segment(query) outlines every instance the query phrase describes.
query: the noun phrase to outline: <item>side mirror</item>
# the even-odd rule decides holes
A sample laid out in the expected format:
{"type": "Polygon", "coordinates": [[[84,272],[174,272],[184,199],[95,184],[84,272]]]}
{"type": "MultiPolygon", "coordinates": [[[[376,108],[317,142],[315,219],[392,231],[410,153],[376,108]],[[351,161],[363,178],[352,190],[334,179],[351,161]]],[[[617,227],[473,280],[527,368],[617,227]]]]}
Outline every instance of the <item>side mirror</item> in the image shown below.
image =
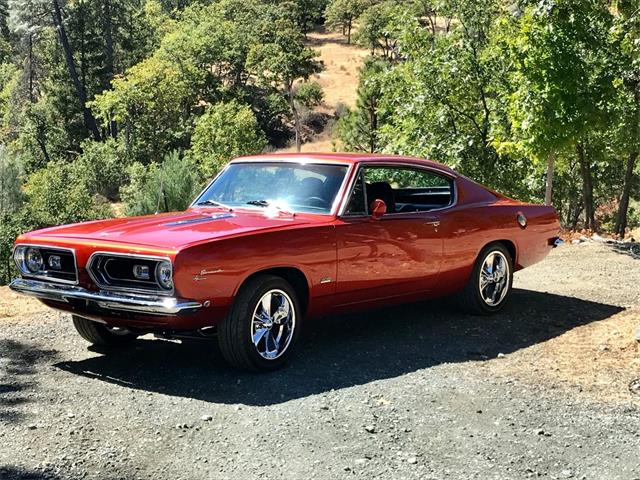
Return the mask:
{"type": "Polygon", "coordinates": [[[370,203],[371,219],[374,220],[379,220],[382,216],[386,214],[387,210],[386,204],[383,200],[379,199],[375,199],[370,203]]]}

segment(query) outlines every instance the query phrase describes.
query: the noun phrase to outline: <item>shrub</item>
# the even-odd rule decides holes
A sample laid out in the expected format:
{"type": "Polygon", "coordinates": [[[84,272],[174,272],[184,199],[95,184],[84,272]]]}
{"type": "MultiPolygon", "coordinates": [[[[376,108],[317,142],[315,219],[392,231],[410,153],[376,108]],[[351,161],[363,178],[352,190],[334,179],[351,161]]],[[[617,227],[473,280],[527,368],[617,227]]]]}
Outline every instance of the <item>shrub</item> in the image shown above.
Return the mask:
{"type": "Polygon", "coordinates": [[[295,94],[296,102],[309,109],[313,108],[321,104],[324,99],[324,93],[322,87],[316,82],[304,82],[299,84],[295,88],[295,94]]]}
{"type": "Polygon", "coordinates": [[[259,127],[255,115],[249,107],[234,101],[224,103],[218,103],[210,106],[202,116],[197,119],[192,139],[191,148],[188,155],[198,166],[203,176],[210,178],[227,162],[235,157],[260,153],[265,147],[267,143],[264,134],[259,127]]]}
{"type": "Polygon", "coordinates": [[[118,200],[120,187],[125,184],[127,180],[127,169],[128,163],[122,147],[115,139],[109,139],[103,142],[88,141],[83,144],[83,151],[80,160],[90,174],[97,193],[113,201],[118,200]]]}
{"type": "Polygon", "coordinates": [[[198,171],[191,158],[187,157],[182,158],[178,152],[172,152],[166,156],[162,163],[145,166],[139,163],[133,164],[128,170],[130,183],[121,189],[121,197],[125,205],[125,214],[130,216],[151,214],[159,212],[180,211],[186,209],[202,186],[198,171]]]}
{"type": "Polygon", "coordinates": [[[21,167],[18,162],[7,150],[5,146],[0,145],[0,215],[11,213],[17,210],[22,203],[23,197],[21,190],[20,173],[21,175],[21,167]]]}
{"type": "Polygon", "coordinates": [[[24,207],[24,218],[29,228],[38,228],[55,225],[78,222],[109,217],[111,213],[110,207],[94,193],[97,189],[95,179],[82,160],[69,163],[55,161],[50,163],[44,168],[37,171],[29,176],[24,189],[27,200],[24,207]]]}

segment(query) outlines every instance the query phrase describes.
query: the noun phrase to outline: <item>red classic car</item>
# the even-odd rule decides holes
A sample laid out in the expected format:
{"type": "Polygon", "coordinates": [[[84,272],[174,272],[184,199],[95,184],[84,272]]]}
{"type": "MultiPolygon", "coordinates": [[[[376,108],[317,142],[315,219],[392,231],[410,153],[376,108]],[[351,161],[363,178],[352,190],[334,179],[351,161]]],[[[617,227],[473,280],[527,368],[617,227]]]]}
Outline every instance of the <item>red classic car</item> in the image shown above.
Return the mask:
{"type": "Polygon", "coordinates": [[[328,314],[456,294],[461,308],[475,314],[491,314],[502,309],[510,296],[514,272],[542,260],[558,241],[558,216],[552,207],[522,203],[485,188],[439,163],[413,158],[348,154],[249,156],[230,162],[185,212],[106,220],[49,228],[21,235],[16,241],[14,257],[21,276],[11,284],[12,290],[37,297],[48,306],[71,312],[76,330],[92,344],[123,345],[148,332],[170,336],[199,335],[216,337],[224,358],[233,366],[247,370],[271,370],[283,364],[290,355],[305,320],[328,314]]]}

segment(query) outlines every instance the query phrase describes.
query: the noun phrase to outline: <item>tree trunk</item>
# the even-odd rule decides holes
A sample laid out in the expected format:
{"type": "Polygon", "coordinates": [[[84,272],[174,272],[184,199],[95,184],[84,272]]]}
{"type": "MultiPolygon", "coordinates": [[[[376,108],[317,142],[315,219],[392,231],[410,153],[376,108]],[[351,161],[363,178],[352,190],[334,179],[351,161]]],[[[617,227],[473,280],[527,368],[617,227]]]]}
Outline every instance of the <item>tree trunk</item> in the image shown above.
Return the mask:
{"type": "Polygon", "coordinates": [[[67,36],[63,21],[61,9],[58,0],[52,0],[52,17],[54,25],[57,29],[59,38],[64,54],[68,70],[79,102],[83,111],[83,118],[85,127],[91,132],[95,140],[100,140],[100,134],[98,130],[96,121],[91,111],[87,106],[87,97],[86,92],[79,78],[76,67],[72,49],[67,36]]]}
{"type": "Polygon", "coordinates": [[[33,54],[33,34],[29,31],[28,38],[28,81],[29,99],[32,104],[35,100],[34,89],[34,77],[33,54]]]}
{"type": "Polygon", "coordinates": [[[591,167],[586,156],[585,148],[583,143],[579,142],[576,147],[581,174],[583,182],[583,199],[585,218],[585,228],[595,231],[595,214],[593,198],[593,189],[591,167]]]}
{"type": "Polygon", "coordinates": [[[351,36],[352,24],[352,20],[349,20],[347,23],[347,30],[348,44],[351,44],[351,36]]]}
{"type": "Polygon", "coordinates": [[[556,152],[552,152],[548,155],[547,162],[546,182],[545,197],[545,205],[552,205],[553,180],[554,176],[554,169],[556,157],[556,152]]]}
{"type": "MultiPolygon", "coordinates": [[[[110,88],[110,85],[115,73],[114,60],[113,34],[112,27],[111,0],[104,0],[103,7],[103,18],[104,16],[103,26],[105,42],[105,73],[103,79],[103,89],[106,90],[110,88]]],[[[117,138],[117,126],[116,122],[112,120],[109,125],[109,133],[113,138],[117,138]]]]}
{"type": "Polygon", "coordinates": [[[582,205],[583,203],[581,198],[580,201],[576,204],[575,208],[572,213],[572,217],[570,220],[570,224],[571,230],[576,230],[580,215],[580,213],[582,210],[582,205]]]}
{"type": "Polygon", "coordinates": [[[300,123],[299,114],[295,104],[293,82],[288,82],[285,87],[288,94],[289,104],[292,114],[294,118],[294,124],[296,147],[296,151],[299,153],[301,150],[301,144],[300,123]]]}
{"type": "Polygon", "coordinates": [[[638,152],[632,152],[629,156],[625,173],[623,191],[620,199],[618,213],[615,228],[615,232],[622,237],[624,236],[627,225],[627,217],[631,190],[633,181],[635,165],[638,157],[638,152]]]}

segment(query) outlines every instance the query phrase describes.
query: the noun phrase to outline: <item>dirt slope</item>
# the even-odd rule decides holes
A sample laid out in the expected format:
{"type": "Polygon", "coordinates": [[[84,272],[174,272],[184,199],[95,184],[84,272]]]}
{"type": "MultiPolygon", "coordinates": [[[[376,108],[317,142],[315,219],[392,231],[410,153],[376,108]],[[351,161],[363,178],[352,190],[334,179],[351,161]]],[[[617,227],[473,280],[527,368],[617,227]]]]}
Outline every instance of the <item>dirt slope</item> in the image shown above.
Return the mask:
{"type": "MultiPolygon", "coordinates": [[[[368,52],[363,49],[353,45],[347,45],[345,37],[338,32],[330,32],[321,31],[308,33],[308,45],[312,47],[318,51],[325,68],[320,74],[313,76],[311,80],[318,82],[322,86],[324,93],[324,104],[315,110],[334,116],[337,107],[342,104],[348,107],[354,107],[357,97],[357,89],[360,71],[368,52]]],[[[303,144],[302,152],[333,152],[331,120],[326,129],[320,134],[314,137],[312,141],[303,144]]],[[[280,151],[287,152],[295,151],[295,145],[280,151]]]]}

